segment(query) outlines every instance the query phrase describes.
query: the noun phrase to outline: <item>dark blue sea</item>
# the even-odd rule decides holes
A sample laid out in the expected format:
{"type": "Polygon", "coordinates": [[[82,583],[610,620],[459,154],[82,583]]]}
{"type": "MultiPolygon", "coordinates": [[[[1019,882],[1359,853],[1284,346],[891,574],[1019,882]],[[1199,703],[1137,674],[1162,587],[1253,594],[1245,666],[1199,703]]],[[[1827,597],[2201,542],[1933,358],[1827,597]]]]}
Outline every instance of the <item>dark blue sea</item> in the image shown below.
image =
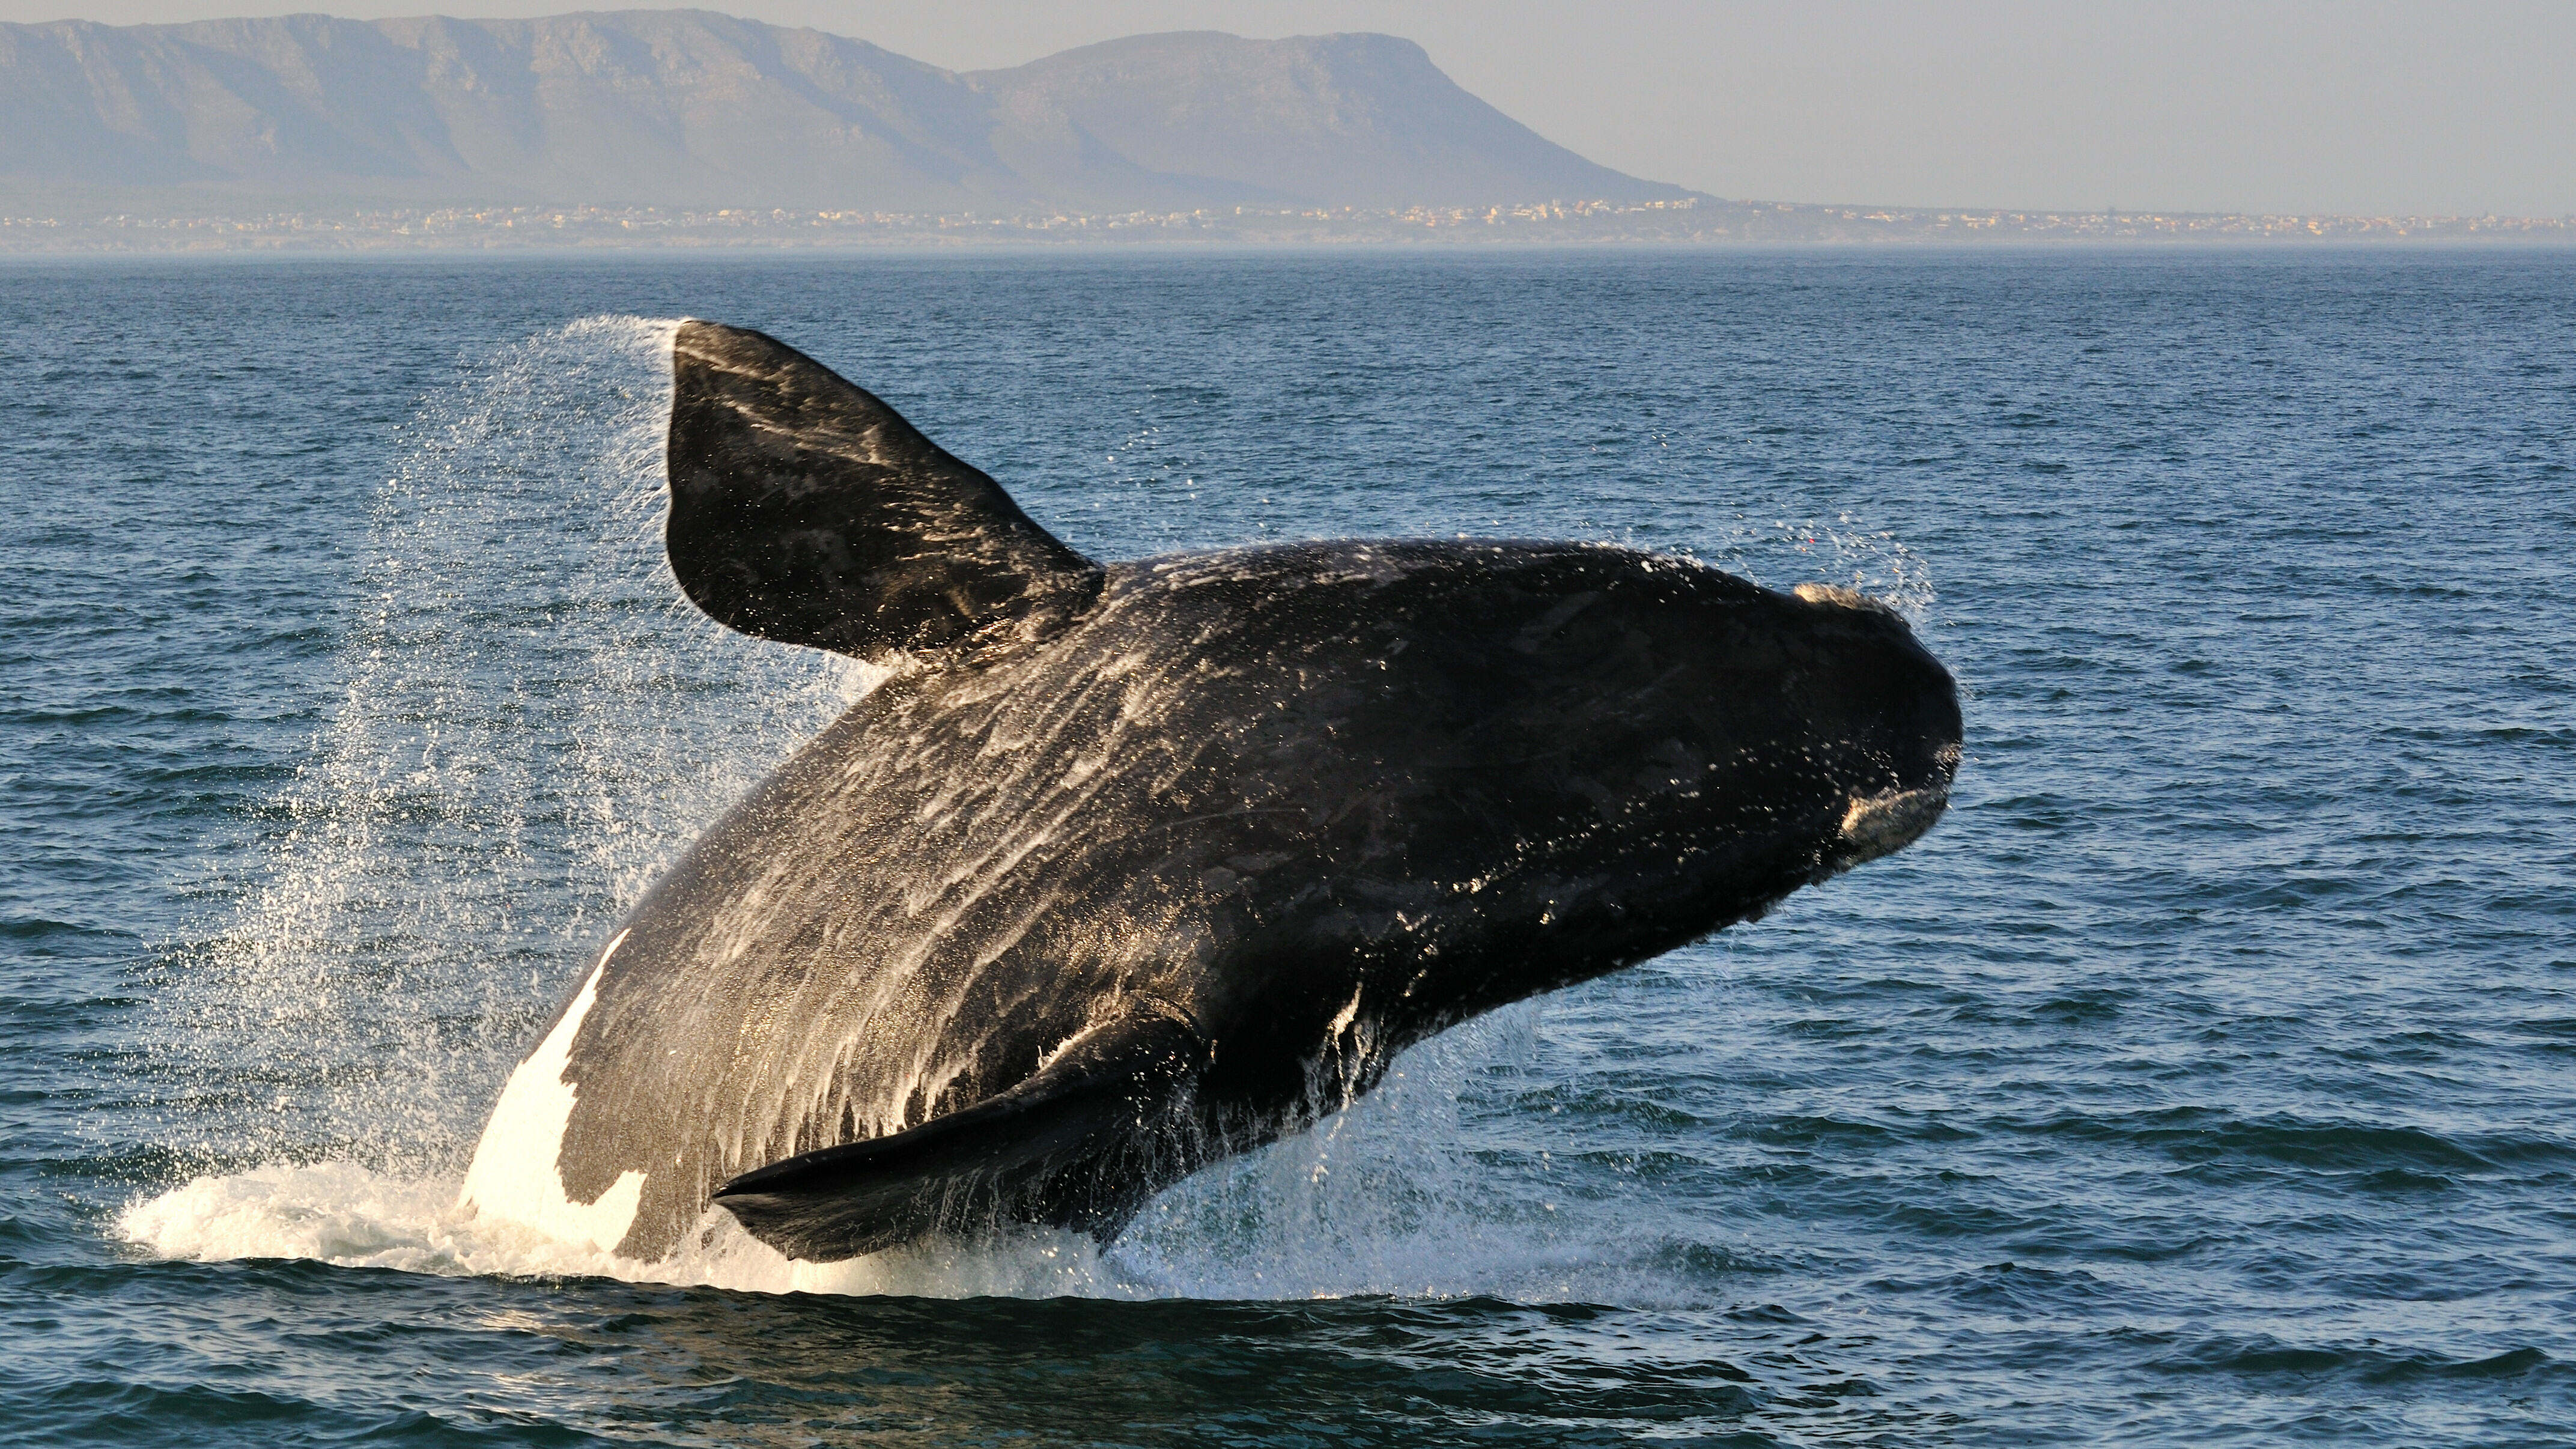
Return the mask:
{"type": "Polygon", "coordinates": [[[2576,1441],[2576,252],[2311,251],[1142,254],[39,262],[0,268],[0,1444],[828,1444],[2563,1445],[2576,1441]],[[1968,747],[1951,812],[1927,839],[1688,950],[1483,1019],[1412,1051],[1379,1094],[1306,1135],[1181,1184],[1106,1248],[1064,1236],[922,1246],[826,1269],[701,1262],[673,1284],[460,1213],[455,1186],[500,1085],[621,914],[697,829],[871,682],[850,663],[724,634],[676,601],[656,541],[670,320],[693,315],[764,328],[884,395],[1075,547],[1107,559],[1270,539],[1399,535],[1594,538],[1689,554],[1780,587],[1818,579],[1890,598],[1962,680],[1968,747]]]}

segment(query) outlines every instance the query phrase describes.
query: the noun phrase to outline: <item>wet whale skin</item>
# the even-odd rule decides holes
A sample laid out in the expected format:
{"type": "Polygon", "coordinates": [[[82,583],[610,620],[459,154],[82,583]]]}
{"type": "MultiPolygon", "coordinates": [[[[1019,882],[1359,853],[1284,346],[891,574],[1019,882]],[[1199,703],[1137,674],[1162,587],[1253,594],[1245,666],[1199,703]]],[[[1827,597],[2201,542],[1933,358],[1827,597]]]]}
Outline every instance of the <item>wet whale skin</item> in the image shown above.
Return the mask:
{"type": "Polygon", "coordinates": [[[1206,1164],[1297,1130],[1369,1089],[1401,1048],[1486,1010],[1636,963],[1733,923],[1923,833],[1945,802],[1962,735],[1954,683],[1892,610],[1835,588],[1778,593],[1685,559],[1597,545],[1489,540],[1313,542],[1096,564],[1045,533],[990,479],[936,447],[876,398],[760,333],[693,321],[676,339],[668,554],[681,585],[708,614],[749,634],[876,659],[897,671],[710,829],[634,910],[596,976],[561,1078],[577,1094],[554,1164],[569,1202],[594,1203],[632,1173],[643,1181],[619,1254],[649,1262],[678,1249],[714,1203],[790,1257],[836,1260],[937,1232],[1036,1222],[1113,1235],[1153,1193],[1206,1164]]]}

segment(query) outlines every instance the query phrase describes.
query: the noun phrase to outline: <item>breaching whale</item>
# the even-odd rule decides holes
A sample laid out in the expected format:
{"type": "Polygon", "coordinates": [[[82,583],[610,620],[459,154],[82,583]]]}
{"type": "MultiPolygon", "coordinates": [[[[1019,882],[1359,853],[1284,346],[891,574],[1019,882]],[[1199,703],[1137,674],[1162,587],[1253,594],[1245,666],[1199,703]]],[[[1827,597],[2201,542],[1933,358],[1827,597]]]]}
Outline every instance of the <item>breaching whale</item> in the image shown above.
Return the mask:
{"type": "Polygon", "coordinates": [[[1372,1086],[1403,1047],[1492,1008],[1619,969],[1761,914],[1789,893],[1909,843],[1944,809],[1962,738],[1954,682],[1891,609],[1842,588],[1776,592],[1684,558],[1591,544],[1478,541],[1305,542],[1099,564],[1051,537],[990,478],[931,443],[880,400],[761,333],[690,321],[674,340],[666,554],[686,596],[733,630],[873,660],[895,671],[701,836],[622,924],[495,1107],[462,1192],[475,1208],[651,1264],[716,1226],[712,1205],[791,1258],[834,1261],[933,1233],[1037,1222],[1112,1236],[1155,1193],[1206,1163],[1297,1131],[1372,1086]]]}

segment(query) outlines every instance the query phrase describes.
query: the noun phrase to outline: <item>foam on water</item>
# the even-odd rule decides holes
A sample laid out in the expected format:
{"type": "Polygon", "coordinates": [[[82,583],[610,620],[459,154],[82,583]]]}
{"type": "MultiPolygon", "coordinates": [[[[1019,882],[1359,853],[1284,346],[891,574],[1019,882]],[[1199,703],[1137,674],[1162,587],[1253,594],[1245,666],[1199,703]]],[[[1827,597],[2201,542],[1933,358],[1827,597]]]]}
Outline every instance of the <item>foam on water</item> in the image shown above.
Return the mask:
{"type": "Polygon", "coordinates": [[[348,1267],[372,1267],[455,1276],[599,1277],[773,1292],[902,1293],[925,1296],[1111,1294],[1119,1288],[1087,1240],[1051,1233],[980,1248],[936,1244],[831,1265],[792,1261],[748,1236],[722,1210],[711,1210],[689,1245],[671,1259],[648,1265],[621,1258],[578,1230],[559,1232],[498,1214],[479,1212],[461,1197],[458,1177],[404,1176],[346,1161],[306,1165],[270,1164],[237,1173],[202,1176],[166,1193],[134,1202],[117,1219],[122,1236],[155,1255],[201,1260],[305,1258],[348,1267]]]}

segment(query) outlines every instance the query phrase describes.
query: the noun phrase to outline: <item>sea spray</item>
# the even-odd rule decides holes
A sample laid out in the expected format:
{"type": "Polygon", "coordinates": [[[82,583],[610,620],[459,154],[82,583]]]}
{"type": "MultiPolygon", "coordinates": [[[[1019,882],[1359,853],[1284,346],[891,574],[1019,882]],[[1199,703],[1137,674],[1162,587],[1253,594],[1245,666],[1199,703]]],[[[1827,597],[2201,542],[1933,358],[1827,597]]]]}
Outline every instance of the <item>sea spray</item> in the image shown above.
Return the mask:
{"type": "Polygon", "coordinates": [[[1881,600],[1897,610],[1919,632],[1927,628],[1938,593],[1928,563],[1888,530],[1874,528],[1847,510],[1829,520],[1812,517],[1761,519],[1741,514],[1717,546],[1693,554],[1701,560],[1784,592],[1808,581],[1839,586],[1881,600]]]}
{"type": "Polygon", "coordinates": [[[546,332],[469,365],[400,430],[392,474],[376,495],[359,582],[364,602],[339,653],[339,696],[312,754],[277,803],[278,829],[259,878],[209,940],[175,954],[163,971],[161,1041],[196,1087],[172,1116],[175,1147],[207,1167],[318,1159],[413,1175],[460,1167],[495,1089],[602,936],[699,827],[865,689],[872,672],[835,655],[746,644],[689,606],[668,573],[659,542],[672,323],[599,316],[546,332]]]}
{"type": "MultiPolygon", "coordinates": [[[[1501,497],[1490,491],[1456,501],[1436,532],[1446,536],[1504,538],[1561,537],[1680,554],[1784,591],[1806,582],[1842,586],[1887,602],[1920,633],[1931,625],[1938,591],[1928,559],[1854,508],[1826,515],[1740,511],[1684,529],[1634,516],[1663,509],[1661,500],[1742,494],[1743,488],[1722,460],[1664,446],[1625,459],[1622,468],[1636,508],[1607,513],[1580,487],[1553,498],[1529,484],[1501,497]]],[[[1071,519],[1115,534],[1123,556],[1312,538],[1424,533],[1419,518],[1380,518],[1384,496],[1343,484],[1328,528],[1282,527],[1271,497],[1291,490],[1255,477],[1226,478],[1204,451],[1163,424],[1139,423],[1110,452],[1089,497],[1065,504],[1071,519]],[[1250,499],[1260,510],[1211,503],[1211,499],[1250,499]]],[[[1333,486],[1321,480],[1300,480],[1300,488],[1333,486]]]]}

